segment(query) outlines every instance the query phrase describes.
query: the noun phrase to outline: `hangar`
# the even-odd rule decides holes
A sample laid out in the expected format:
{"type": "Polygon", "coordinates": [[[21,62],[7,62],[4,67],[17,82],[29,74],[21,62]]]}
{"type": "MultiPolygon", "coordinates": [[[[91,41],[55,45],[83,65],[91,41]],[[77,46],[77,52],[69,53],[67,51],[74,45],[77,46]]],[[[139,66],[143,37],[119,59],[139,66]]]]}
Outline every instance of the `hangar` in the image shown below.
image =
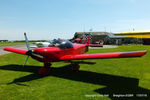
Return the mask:
{"type": "Polygon", "coordinates": [[[74,34],[74,38],[72,39],[80,38],[80,39],[84,38],[84,36],[89,34],[90,33],[92,36],[91,40],[91,44],[101,43],[102,45],[104,42],[104,38],[105,38],[109,35],[107,34],[111,34],[108,32],[77,32],[74,34]]]}
{"type": "Polygon", "coordinates": [[[146,45],[150,45],[150,30],[148,31],[149,30],[145,30],[141,31],[131,31],[127,32],[117,33],[114,35],[119,36],[133,37],[139,39],[141,39],[143,44],[146,45]]]}
{"type": "Polygon", "coordinates": [[[115,36],[113,33],[107,32],[76,32],[74,35],[74,36],[72,40],[79,39],[83,39],[85,35],[88,35],[90,33],[91,35],[91,44],[98,44],[96,43],[103,44],[114,44],[118,45],[127,44],[135,44],[140,43],[139,40],[133,37],[118,36],[115,36]]]}

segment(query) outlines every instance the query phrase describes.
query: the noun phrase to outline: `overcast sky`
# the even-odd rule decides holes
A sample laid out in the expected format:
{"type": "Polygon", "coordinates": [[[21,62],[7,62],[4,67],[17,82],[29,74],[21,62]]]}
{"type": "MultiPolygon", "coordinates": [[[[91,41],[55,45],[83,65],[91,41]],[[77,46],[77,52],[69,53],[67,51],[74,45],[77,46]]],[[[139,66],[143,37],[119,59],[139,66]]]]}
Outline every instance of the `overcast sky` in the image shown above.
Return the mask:
{"type": "Polygon", "coordinates": [[[42,39],[65,38],[72,38],[75,32],[88,31],[89,31],[92,27],[93,31],[98,31],[119,32],[129,31],[133,29],[138,30],[150,30],[150,0],[0,0],[0,39],[18,40],[24,39],[23,33],[27,31],[28,38],[31,39],[42,39]]]}

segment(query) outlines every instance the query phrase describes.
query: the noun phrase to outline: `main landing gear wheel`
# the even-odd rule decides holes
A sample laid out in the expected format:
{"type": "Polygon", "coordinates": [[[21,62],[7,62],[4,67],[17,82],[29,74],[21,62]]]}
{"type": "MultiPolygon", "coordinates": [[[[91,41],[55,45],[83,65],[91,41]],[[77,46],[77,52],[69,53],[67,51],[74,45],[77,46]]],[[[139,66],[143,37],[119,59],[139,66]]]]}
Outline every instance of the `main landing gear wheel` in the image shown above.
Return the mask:
{"type": "Polygon", "coordinates": [[[79,71],[80,65],[78,64],[72,64],[72,71],[79,71]]]}
{"type": "Polygon", "coordinates": [[[40,75],[48,75],[50,73],[50,69],[51,63],[46,63],[48,62],[44,63],[44,67],[39,70],[38,73],[40,75]]]}

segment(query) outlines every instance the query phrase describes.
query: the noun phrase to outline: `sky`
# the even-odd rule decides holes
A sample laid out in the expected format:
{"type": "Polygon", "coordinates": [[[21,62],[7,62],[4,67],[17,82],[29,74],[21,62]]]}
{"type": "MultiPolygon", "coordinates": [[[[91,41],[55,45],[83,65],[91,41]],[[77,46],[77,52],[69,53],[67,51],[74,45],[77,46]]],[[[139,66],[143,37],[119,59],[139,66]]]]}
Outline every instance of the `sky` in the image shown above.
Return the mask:
{"type": "Polygon", "coordinates": [[[112,33],[118,32],[122,32],[129,31],[133,30],[133,28],[136,30],[150,30],[150,10],[149,3],[150,5],[150,0],[0,0],[0,39],[17,40],[24,40],[24,38],[23,33],[26,32],[29,40],[37,40],[42,39],[50,40],[56,38],[61,38],[68,39],[72,38],[75,32],[79,32],[88,31],[91,29],[94,31],[101,31],[114,32],[112,33]]]}

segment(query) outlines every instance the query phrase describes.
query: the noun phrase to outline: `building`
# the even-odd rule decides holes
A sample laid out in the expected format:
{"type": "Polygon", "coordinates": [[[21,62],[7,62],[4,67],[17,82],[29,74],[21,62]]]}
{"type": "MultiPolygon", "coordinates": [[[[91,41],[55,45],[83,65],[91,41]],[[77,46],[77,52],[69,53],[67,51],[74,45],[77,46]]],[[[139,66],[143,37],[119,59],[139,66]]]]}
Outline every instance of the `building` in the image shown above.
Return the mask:
{"type": "Polygon", "coordinates": [[[126,44],[135,44],[140,43],[139,40],[133,37],[118,36],[115,36],[114,34],[107,32],[76,32],[74,36],[73,40],[76,39],[82,39],[86,36],[84,35],[88,35],[90,33],[92,38],[91,39],[91,44],[99,44],[97,43],[102,44],[115,44],[119,45],[126,44]]]}
{"type": "Polygon", "coordinates": [[[91,39],[91,44],[102,43],[103,44],[104,43],[104,39],[109,35],[107,34],[111,34],[107,32],[76,32],[73,39],[80,38],[82,38],[80,39],[84,38],[84,36],[89,34],[90,33],[92,38],[91,39]]]}
{"type": "Polygon", "coordinates": [[[148,45],[150,45],[150,29],[149,31],[143,30],[145,31],[131,31],[127,32],[117,33],[114,35],[119,36],[133,37],[139,39],[141,39],[143,44],[148,45]]]}
{"type": "Polygon", "coordinates": [[[107,44],[111,44],[122,45],[135,44],[141,44],[142,43],[141,39],[137,39],[132,37],[118,36],[113,35],[115,34],[111,34],[109,35],[104,39],[104,43],[107,44]]]}

